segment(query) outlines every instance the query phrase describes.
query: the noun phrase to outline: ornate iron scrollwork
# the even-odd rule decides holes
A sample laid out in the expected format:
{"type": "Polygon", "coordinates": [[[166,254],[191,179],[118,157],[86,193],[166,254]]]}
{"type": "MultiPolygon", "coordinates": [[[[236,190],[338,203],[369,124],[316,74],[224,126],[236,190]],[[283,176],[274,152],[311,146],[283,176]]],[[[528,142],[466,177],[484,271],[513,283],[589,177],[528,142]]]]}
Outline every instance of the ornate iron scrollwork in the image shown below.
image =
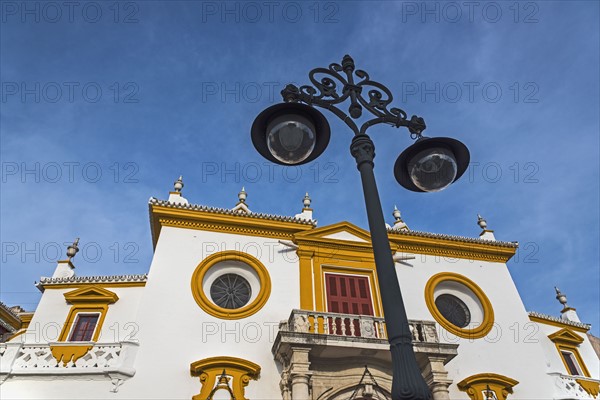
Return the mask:
{"type": "Polygon", "coordinates": [[[381,123],[386,123],[398,127],[407,127],[413,139],[419,138],[426,127],[424,119],[415,115],[408,119],[406,112],[399,108],[395,107],[388,108],[394,99],[390,90],[382,84],[372,80],[366,71],[355,68],[354,61],[349,55],[345,55],[341,64],[335,63],[330,64],[328,68],[315,68],[309,72],[309,79],[312,85],[303,85],[299,87],[289,84],[281,92],[284,102],[299,102],[328,109],[341,119],[351,128],[355,135],[364,134],[369,127],[381,123]],[[376,117],[366,121],[359,128],[353,120],[360,118],[363,114],[363,109],[376,117]],[[346,101],[350,101],[347,114],[335,105],[346,101]],[[354,77],[359,78],[356,83],[354,77]]]}

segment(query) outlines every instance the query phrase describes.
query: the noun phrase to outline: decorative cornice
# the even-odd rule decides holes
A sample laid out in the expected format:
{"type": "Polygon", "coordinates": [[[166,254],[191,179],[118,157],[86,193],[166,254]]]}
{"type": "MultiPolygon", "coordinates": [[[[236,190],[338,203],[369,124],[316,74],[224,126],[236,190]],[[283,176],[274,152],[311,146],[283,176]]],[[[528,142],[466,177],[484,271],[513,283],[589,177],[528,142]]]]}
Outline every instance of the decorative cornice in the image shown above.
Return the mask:
{"type": "Polygon", "coordinates": [[[411,231],[405,232],[396,231],[392,232],[388,231],[390,241],[397,246],[397,251],[401,253],[408,253],[425,254],[443,257],[469,259],[505,263],[515,254],[518,244],[509,242],[490,241],[464,237],[411,231]]]}
{"type": "Polygon", "coordinates": [[[250,212],[252,213],[241,213],[235,210],[192,204],[173,203],[165,200],[161,200],[151,197],[149,200],[149,206],[155,205],[172,208],[192,210],[210,213],[228,215],[245,218],[249,218],[262,219],[276,221],[297,223],[299,224],[315,226],[317,225],[317,220],[311,219],[305,219],[289,216],[283,216],[272,214],[250,212]]]}
{"type": "Polygon", "coordinates": [[[562,327],[567,327],[565,326],[576,328],[581,331],[586,332],[591,329],[591,325],[579,322],[571,321],[549,315],[536,312],[529,312],[529,317],[531,321],[562,327]]]}
{"type": "Polygon", "coordinates": [[[432,233],[412,230],[408,231],[402,231],[391,228],[387,228],[388,234],[402,236],[408,236],[447,240],[450,241],[466,243],[483,244],[488,246],[510,248],[516,249],[519,246],[518,242],[492,241],[479,238],[473,238],[456,235],[442,234],[432,233]]]}
{"type": "Polygon", "coordinates": [[[144,286],[147,281],[147,274],[136,274],[134,275],[123,275],[101,276],[77,276],[62,278],[58,278],[44,277],[40,278],[40,282],[35,285],[42,292],[48,288],[60,288],[87,285],[112,286],[144,286]]]}
{"type": "Polygon", "coordinates": [[[281,239],[291,239],[292,235],[301,231],[313,229],[316,225],[316,220],[309,220],[300,218],[259,213],[249,213],[226,209],[187,204],[177,204],[166,201],[150,198],[149,205],[149,210],[153,243],[156,247],[162,226],[169,226],[218,232],[232,233],[281,239]]]}

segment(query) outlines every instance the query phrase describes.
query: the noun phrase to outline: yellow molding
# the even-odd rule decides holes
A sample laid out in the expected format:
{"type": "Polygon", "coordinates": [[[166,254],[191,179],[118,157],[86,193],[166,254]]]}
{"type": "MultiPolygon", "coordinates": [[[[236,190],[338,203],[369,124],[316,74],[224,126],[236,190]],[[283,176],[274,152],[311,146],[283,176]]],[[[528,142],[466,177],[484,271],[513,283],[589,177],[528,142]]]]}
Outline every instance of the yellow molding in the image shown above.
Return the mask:
{"type": "Polygon", "coordinates": [[[585,333],[589,331],[589,329],[584,328],[570,325],[570,324],[560,322],[546,319],[535,316],[530,315],[529,318],[532,322],[535,322],[547,325],[556,326],[556,327],[565,328],[583,333],[585,333]]]}
{"type": "Polygon", "coordinates": [[[241,214],[232,215],[213,213],[200,210],[194,210],[173,208],[152,204],[150,210],[154,247],[156,245],[162,226],[167,226],[191,229],[220,232],[283,239],[290,239],[296,233],[314,228],[312,224],[276,220],[241,214]]]}
{"type": "Polygon", "coordinates": [[[318,311],[326,312],[326,287],[325,274],[329,273],[345,275],[356,275],[368,277],[373,308],[374,316],[379,317],[383,316],[380,296],[378,291],[379,285],[374,263],[365,263],[360,266],[348,266],[332,265],[325,262],[319,265],[319,287],[323,289],[321,290],[322,302],[322,309],[315,310],[318,311]]]}
{"type": "Polygon", "coordinates": [[[65,293],[64,296],[67,302],[73,304],[92,304],[96,303],[105,304],[111,304],[116,302],[119,298],[116,293],[115,293],[96,285],[84,287],[65,293]]]}
{"type": "Polygon", "coordinates": [[[312,282],[313,269],[312,256],[314,253],[310,251],[298,251],[299,261],[299,274],[300,296],[300,308],[306,310],[314,310],[314,305],[313,300],[314,294],[312,282]]]}
{"type": "Polygon", "coordinates": [[[59,364],[62,361],[65,367],[70,363],[74,363],[80,358],[84,356],[87,352],[93,348],[93,345],[67,345],[51,344],[50,347],[52,354],[59,364]]]}
{"type": "Polygon", "coordinates": [[[466,378],[457,384],[459,390],[466,392],[471,400],[486,400],[483,396],[483,392],[488,388],[494,392],[498,400],[506,400],[509,394],[513,394],[513,387],[517,385],[519,382],[511,378],[499,374],[491,373],[480,373],[466,378]]]}
{"type": "Polygon", "coordinates": [[[567,362],[561,351],[561,349],[572,353],[576,359],[585,377],[591,377],[586,365],[578,350],[579,345],[584,342],[584,339],[568,328],[564,328],[548,336],[549,339],[554,343],[567,372],[570,374],[567,362]]]}
{"type": "Polygon", "coordinates": [[[215,253],[207,257],[197,266],[192,275],[191,284],[191,289],[195,302],[207,313],[215,317],[228,320],[246,318],[258,312],[266,303],[270,295],[271,289],[271,282],[269,274],[265,266],[256,258],[246,253],[233,250],[215,253]],[[258,276],[260,281],[260,290],[256,298],[249,304],[238,309],[229,309],[223,308],[213,303],[204,292],[203,287],[204,276],[212,266],[218,263],[231,260],[243,262],[254,270],[258,276]]]}
{"type": "Polygon", "coordinates": [[[589,371],[578,350],[578,347],[574,345],[570,345],[559,343],[555,343],[555,346],[558,352],[565,367],[566,373],[571,374],[569,370],[567,362],[562,353],[561,350],[564,350],[572,353],[575,357],[578,363],[582,370],[583,375],[587,377],[591,377],[589,371]]]}
{"type": "Polygon", "coordinates": [[[88,304],[81,304],[73,305],[70,310],[65,323],[60,333],[58,341],[61,342],[67,342],[73,326],[76,320],[78,314],[99,314],[99,318],[92,337],[92,341],[97,341],[108,310],[108,304],[99,304],[92,303],[88,304]]]}
{"type": "Polygon", "coordinates": [[[595,381],[591,381],[583,379],[575,379],[576,381],[587,393],[595,398],[599,395],[600,391],[600,383],[595,381]]]}
{"type": "Polygon", "coordinates": [[[33,312],[30,312],[26,313],[21,313],[20,312],[19,317],[21,320],[21,329],[27,329],[34,315],[34,313],[33,312]]]}
{"type": "Polygon", "coordinates": [[[67,289],[72,288],[97,287],[107,288],[112,287],[142,287],[146,286],[146,282],[100,282],[96,283],[92,282],[84,282],[82,283],[64,283],[66,284],[58,283],[42,283],[38,284],[45,290],[50,289],[67,289]]]}
{"type": "Polygon", "coordinates": [[[491,303],[481,288],[474,282],[462,275],[449,272],[442,272],[431,277],[426,284],[424,294],[427,307],[434,318],[441,326],[449,332],[459,337],[471,339],[476,339],[485,337],[493,327],[494,319],[494,312],[491,303]],[[459,283],[468,288],[478,299],[483,309],[483,320],[480,325],[474,328],[461,328],[454,325],[443,316],[435,304],[435,288],[441,283],[447,281],[451,281],[459,283]]]}
{"type": "Polygon", "coordinates": [[[552,342],[565,344],[572,345],[576,346],[582,343],[584,339],[578,335],[569,328],[564,328],[560,330],[548,336],[548,337],[552,342]]]}
{"type": "MultiPolygon", "coordinates": [[[[370,247],[371,239],[369,232],[347,221],[342,221],[337,223],[302,232],[296,235],[296,238],[307,238],[331,240],[337,240],[324,237],[337,233],[344,232],[355,236],[365,241],[370,247]]],[[[359,241],[352,241],[352,243],[364,243],[359,241]]],[[[342,242],[349,242],[345,240],[342,242]]]]}
{"type": "Polygon", "coordinates": [[[214,389],[217,378],[223,373],[232,377],[233,383],[232,391],[235,399],[242,400],[247,400],[245,397],[245,388],[249,383],[250,380],[257,380],[260,375],[261,368],[258,364],[239,358],[224,356],[219,357],[213,357],[193,362],[190,366],[190,372],[192,376],[198,376],[202,385],[200,393],[192,397],[193,400],[206,400],[214,389]]]}
{"type": "MultiPolygon", "coordinates": [[[[96,285],[82,287],[64,294],[65,300],[72,305],[58,339],[58,342],[67,342],[73,326],[77,318],[78,314],[85,314],[98,313],[99,317],[92,338],[93,343],[98,340],[109,306],[119,300],[118,296],[114,293],[106,289],[96,285]]],[[[87,344],[83,344],[76,342],[68,342],[69,344],[56,343],[51,349],[53,355],[58,362],[63,362],[65,366],[70,362],[74,362],[78,359],[86,354],[94,346],[87,344]]]]}

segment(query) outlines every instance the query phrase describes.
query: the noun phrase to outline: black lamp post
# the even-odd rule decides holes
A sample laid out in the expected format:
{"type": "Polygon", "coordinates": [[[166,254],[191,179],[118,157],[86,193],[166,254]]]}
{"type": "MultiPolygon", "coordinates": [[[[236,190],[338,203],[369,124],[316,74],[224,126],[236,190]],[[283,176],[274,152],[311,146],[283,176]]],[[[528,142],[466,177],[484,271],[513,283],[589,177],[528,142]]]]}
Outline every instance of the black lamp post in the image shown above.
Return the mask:
{"type": "Polygon", "coordinates": [[[361,175],[374,256],[391,352],[393,373],[392,400],[431,399],[431,393],[422,376],[415,357],[409,325],[390,248],[379,196],[373,171],[374,144],[365,131],[372,125],[386,123],[396,127],[407,127],[411,136],[416,142],[405,150],[396,161],[394,171],[397,181],[408,190],[419,192],[442,190],[459,178],[465,171],[469,162],[469,152],[464,144],[452,138],[426,138],[421,135],[426,126],[424,120],[416,115],[407,120],[407,114],[399,108],[387,108],[394,98],[387,87],[370,79],[369,75],[363,70],[355,70],[354,60],[346,54],[341,64],[333,63],[327,68],[316,68],[309,72],[309,79],[314,86],[307,85],[299,87],[289,84],[281,92],[285,102],[269,107],[259,114],[252,125],[251,135],[253,144],[259,153],[272,162],[284,165],[300,165],[316,159],[326,148],[330,138],[330,128],[326,119],[314,106],[327,109],[344,121],[355,134],[350,149],[361,175]],[[363,108],[375,116],[358,127],[354,120],[362,116],[363,108]],[[349,115],[335,105],[350,100],[349,115]],[[318,80],[317,74],[326,75],[318,80]],[[340,82],[341,93],[337,93],[340,82]],[[355,76],[361,80],[355,83],[355,76]]]}

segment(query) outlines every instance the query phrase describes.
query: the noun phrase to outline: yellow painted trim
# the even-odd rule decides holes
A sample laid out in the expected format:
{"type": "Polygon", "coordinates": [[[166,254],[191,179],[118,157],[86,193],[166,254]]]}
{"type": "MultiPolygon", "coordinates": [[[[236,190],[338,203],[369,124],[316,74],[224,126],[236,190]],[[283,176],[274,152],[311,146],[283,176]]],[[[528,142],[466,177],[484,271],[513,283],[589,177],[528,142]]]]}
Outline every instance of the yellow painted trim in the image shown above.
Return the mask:
{"type": "MultiPolygon", "coordinates": [[[[367,231],[347,221],[343,221],[337,223],[302,232],[295,235],[296,239],[308,238],[319,239],[332,240],[344,242],[350,242],[347,240],[333,239],[324,237],[334,234],[344,232],[355,236],[365,241],[370,245],[371,241],[370,233],[367,231]]],[[[364,243],[359,241],[349,241],[352,243],[364,243]]]]}
{"type": "Polygon", "coordinates": [[[51,345],[52,354],[59,363],[62,360],[65,366],[70,362],[74,362],[79,358],[85,355],[93,346],[88,343],[84,344],[80,342],[72,342],[68,341],[73,326],[77,318],[77,315],[81,313],[86,314],[99,313],[99,318],[92,337],[92,343],[98,340],[109,306],[119,300],[118,296],[114,293],[99,286],[87,286],[65,293],[64,294],[65,300],[72,305],[58,339],[58,343],[54,343],[54,349],[51,345]],[[69,343],[63,344],[59,342],[69,343]]]}
{"type": "Polygon", "coordinates": [[[21,329],[27,329],[34,315],[34,313],[33,312],[30,312],[26,313],[21,313],[20,312],[19,317],[21,320],[21,329]]]}
{"type": "Polygon", "coordinates": [[[449,332],[459,337],[471,339],[476,339],[485,337],[493,327],[494,319],[494,312],[491,303],[481,288],[474,282],[462,275],[449,272],[442,272],[431,277],[426,284],[424,294],[427,307],[434,318],[441,326],[449,332]],[[475,294],[482,306],[483,310],[483,320],[480,325],[474,328],[459,328],[447,320],[439,311],[436,305],[434,296],[436,286],[445,281],[452,281],[462,284],[475,294]]]}
{"type": "Polygon", "coordinates": [[[310,224],[286,221],[281,221],[242,214],[231,215],[214,213],[198,210],[180,209],[150,204],[150,214],[152,227],[153,243],[155,247],[161,230],[165,226],[237,234],[282,239],[292,239],[293,235],[299,232],[315,228],[310,224]]]}
{"type": "Polygon", "coordinates": [[[567,372],[570,376],[570,372],[566,361],[561,351],[562,350],[570,352],[574,355],[582,371],[583,375],[587,377],[591,377],[588,369],[579,353],[578,348],[575,346],[563,344],[555,343],[555,345],[567,372]]]}
{"type": "Polygon", "coordinates": [[[320,265],[320,278],[322,281],[321,285],[323,288],[322,294],[323,298],[323,309],[318,311],[327,312],[326,307],[326,285],[325,274],[331,273],[332,274],[349,275],[366,276],[368,279],[374,315],[376,317],[382,317],[382,307],[380,301],[380,297],[377,288],[379,287],[376,273],[373,263],[372,268],[368,268],[371,265],[365,265],[367,268],[361,269],[355,267],[335,266],[325,264],[320,265]]]}
{"type": "Polygon", "coordinates": [[[92,303],[109,304],[116,302],[119,298],[115,293],[96,285],[95,286],[85,287],[68,292],[64,294],[66,301],[72,304],[88,304],[92,303]]]}
{"type": "Polygon", "coordinates": [[[101,305],[97,304],[79,304],[73,306],[70,310],[58,340],[60,342],[67,342],[71,333],[71,331],[76,320],[78,314],[99,314],[99,318],[92,337],[92,341],[97,341],[109,306],[106,304],[101,305]]]}
{"type": "Polygon", "coordinates": [[[371,244],[362,242],[349,241],[320,237],[344,231],[369,240],[368,232],[347,222],[336,224],[295,235],[294,241],[299,247],[297,251],[301,264],[300,268],[305,268],[300,274],[301,309],[315,311],[326,312],[326,288],[324,275],[326,272],[340,274],[355,274],[369,277],[370,288],[374,314],[378,317],[382,316],[382,308],[377,275],[371,244]],[[307,300],[311,290],[314,295],[314,303],[307,300]],[[306,273],[310,265],[312,274],[306,273]]]}
{"type": "Polygon", "coordinates": [[[313,274],[312,257],[315,252],[298,250],[297,253],[299,257],[299,272],[300,294],[300,309],[307,310],[314,310],[314,305],[313,300],[314,296],[312,280],[313,280],[312,275],[313,274]]]}
{"type": "Polygon", "coordinates": [[[110,287],[142,287],[146,286],[146,282],[102,282],[98,283],[68,283],[62,284],[58,283],[53,283],[45,284],[41,283],[39,284],[44,290],[51,289],[67,289],[74,288],[97,287],[107,288],[110,287]]]}
{"type": "Polygon", "coordinates": [[[549,320],[542,318],[530,315],[529,318],[531,321],[547,325],[556,326],[556,327],[565,328],[583,333],[585,333],[589,331],[589,329],[573,326],[569,324],[551,320],[549,320]]]}
{"type": "Polygon", "coordinates": [[[498,400],[506,400],[509,394],[513,394],[513,387],[516,386],[519,382],[511,378],[502,375],[491,373],[480,373],[466,378],[457,384],[458,389],[467,393],[471,400],[486,400],[483,396],[483,391],[486,390],[488,385],[490,389],[494,391],[498,400]]]}
{"type": "Polygon", "coordinates": [[[583,343],[584,339],[578,335],[569,328],[564,328],[560,330],[548,336],[548,337],[552,342],[576,346],[583,343]]]}
{"type": "Polygon", "coordinates": [[[232,389],[235,399],[246,400],[245,395],[245,388],[249,383],[250,380],[257,380],[260,375],[261,368],[258,364],[242,359],[233,357],[224,356],[209,358],[193,362],[190,366],[190,372],[192,376],[198,376],[202,385],[200,393],[192,397],[193,400],[206,400],[215,386],[216,380],[223,372],[227,375],[232,377],[233,382],[232,389]]]}
{"type": "Polygon", "coordinates": [[[587,393],[595,398],[599,395],[600,391],[600,383],[596,381],[592,381],[581,379],[575,379],[576,381],[587,393]]]}
{"type": "Polygon", "coordinates": [[[570,373],[567,362],[561,351],[562,350],[573,353],[585,377],[591,377],[589,371],[578,350],[578,346],[585,340],[569,328],[564,328],[548,336],[549,339],[554,343],[566,370],[569,375],[570,373]]]}
{"type": "Polygon", "coordinates": [[[269,274],[265,266],[256,258],[246,253],[233,250],[215,253],[205,258],[196,268],[192,275],[191,282],[191,290],[195,301],[205,312],[215,317],[223,319],[240,319],[248,317],[259,311],[266,303],[270,295],[271,289],[271,282],[269,274]],[[259,278],[260,282],[260,290],[253,302],[239,309],[228,309],[220,307],[213,303],[204,292],[203,287],[204,276],[211,267],[216,264],[227,260],[239,261],[245,263],[255,271],[259,278]]]}
{"type": "Polygon", "coordinates": [[[83,344],[75,345],[64,345],[56,343],[50,345],[50,347],[52,354],[59,364],[62,361],[65,367],[70,363],[74,363],[80,358],[84,356],[87,352],[93,348],[93,345],[88,344],[82,345],[83,344]]]}

